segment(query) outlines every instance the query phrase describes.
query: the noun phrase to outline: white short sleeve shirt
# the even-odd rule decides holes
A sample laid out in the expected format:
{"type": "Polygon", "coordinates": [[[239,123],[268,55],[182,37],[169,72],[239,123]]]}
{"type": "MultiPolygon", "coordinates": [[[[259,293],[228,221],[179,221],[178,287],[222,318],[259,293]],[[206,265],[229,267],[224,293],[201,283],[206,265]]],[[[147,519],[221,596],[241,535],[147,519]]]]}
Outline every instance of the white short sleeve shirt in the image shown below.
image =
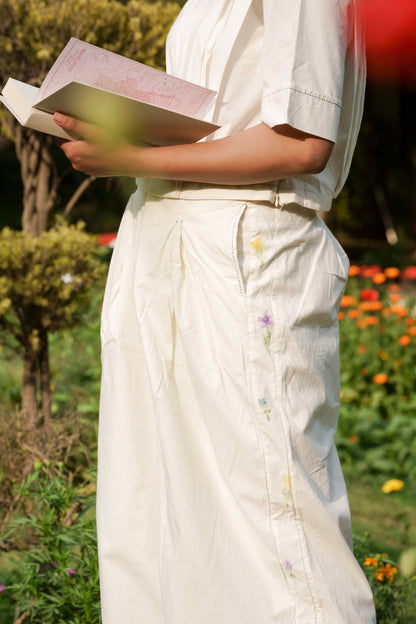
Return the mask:
{"type": "MultiPolygon", "coordinates": [[[[218,91],[215,105],[206,116],[222,127],[205,140],[210,140],[237,133],[262,121],[271,127],[281,124],[288,124],[298,129],[333,141],[335,146],[327,166],[322,173],[289,178],[272,183],[242,187],[212,187],[212,195],[272,201],[278,205],[294,203],[317,210],[329,210],[333,197],[339,193],[347,177],[362,117],[365,75],[364,47],[355,9],[355,0],[211,0],[188,0],[169,34],[167,46],[167,72],[218,91]]],[[[197,195],[200,189],[207,197],[208,185],[177,183],[175,192],[188,197],[197,195]]]]}

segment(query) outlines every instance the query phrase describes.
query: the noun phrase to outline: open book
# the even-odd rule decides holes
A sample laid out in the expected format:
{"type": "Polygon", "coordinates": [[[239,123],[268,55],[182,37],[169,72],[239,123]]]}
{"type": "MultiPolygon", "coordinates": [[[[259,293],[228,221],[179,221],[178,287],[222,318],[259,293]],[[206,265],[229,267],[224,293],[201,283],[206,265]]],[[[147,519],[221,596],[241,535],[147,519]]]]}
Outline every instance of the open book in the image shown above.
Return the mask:
{"type": "Polygon", "coordinates": [[[103,127],[116,134],[128,138],[132,141],[154,145],[168,145],[198,141],[217,129],[216,125],[203,120],[203,116],[215,98],[216,92],[172,76],[143,64],[72,37],[48,73],[40,88],[9,78],[2,92],[0,100],[23,126],[64,138],[72,138],[53,122],[53,113],[57,111],[103,127]]]}

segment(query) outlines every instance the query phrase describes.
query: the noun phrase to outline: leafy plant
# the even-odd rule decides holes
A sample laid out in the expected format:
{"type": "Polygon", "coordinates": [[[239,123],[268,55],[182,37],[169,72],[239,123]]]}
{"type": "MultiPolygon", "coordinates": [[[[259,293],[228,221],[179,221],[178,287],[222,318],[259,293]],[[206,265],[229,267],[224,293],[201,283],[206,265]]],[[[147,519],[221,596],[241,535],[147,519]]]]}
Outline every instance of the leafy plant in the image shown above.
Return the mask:
{"type": "MultiPolygon", "coordinates": [[[[404,294],[395,280],[400,272],[393,267],[384,271],[376,267],[373,277],[352,276],[348,284],[346,294],[341,303],[340,319],[341,383],[341,403],[337,442],[339,452],[344,468],[363,474],[402,479],[408,484],[416,485],[416,398],[414,382],[414,373],[416,366],[416,300],[410,296],[404,294]]],[[[352,267],[353,272],[359,267],[352,267]]]]}
{"type": "Polygon", "coordinates": [[[386,553],[369,553],[367,546],[368,535],[362,537],[354,536],[354,552],[368,580],[373,593],[376,609],[378,624],[404,624],[409,621],[408,614],[411,591],[416,582],[416,577],[406,578],[400,571],[398,564],[389,558],[386,553]]]}
{"type": "Polygon", "coordinates": [[[37,417],[37,380],[39,375],[41,399],[44,419],[49,420],[51,415],[48,332],[74,326],[82,317],[82,311],[88,302],[90,286],[102,273],[102,265],[97,257],[95,238],[83,232],[83,224],[69,225],[62,221],[50,230],[37,237],[27,233],[4,228],[0,233],[0,326],[6,336],[13,335],[15,349],[23,351],[22,406],[31,422],[35,422],[37,417]]]}
{"type": "Polygon", "coordinates": [[[55,470],[48,462],[44,463],[37,461],[33,472],[19,488],[19,493],[31,503],[32,509],[27,516],[14,518],[8,531],[3,537],[4,548],[20,550],[18,565],[14,573],[14,583],[5,585],[1,598],[11,599],[18,623],[27,622],[33,624],[98,624],[100,620],[100,610],[95,520],[93,512],[94,503],[93,486],[89,484],[75,486],[60,464],[55,470]]]}

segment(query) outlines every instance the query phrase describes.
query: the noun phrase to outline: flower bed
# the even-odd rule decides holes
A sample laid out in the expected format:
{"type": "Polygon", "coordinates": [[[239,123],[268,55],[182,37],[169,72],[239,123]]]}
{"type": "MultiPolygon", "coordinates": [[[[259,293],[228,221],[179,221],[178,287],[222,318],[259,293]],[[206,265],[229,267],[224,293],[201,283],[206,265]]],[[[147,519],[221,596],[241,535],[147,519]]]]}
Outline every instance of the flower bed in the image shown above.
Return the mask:
{"type": "Polygon", "coordinates": [[[411,485],[416,485],[416,402],[415,381],[416,359],[416,301],[414,297],[405,293],[403,280],[416,279],[416,267],[409,267],[402,271],[393,266],[383,270],[378,266],[351,266],[349,282],[340,306],[341,396],[340,420],[337,436],[337,443],[342,463],[346,468],[351,467],[362,474],[376,474],[387,479],[398,478],[411,485]]]}

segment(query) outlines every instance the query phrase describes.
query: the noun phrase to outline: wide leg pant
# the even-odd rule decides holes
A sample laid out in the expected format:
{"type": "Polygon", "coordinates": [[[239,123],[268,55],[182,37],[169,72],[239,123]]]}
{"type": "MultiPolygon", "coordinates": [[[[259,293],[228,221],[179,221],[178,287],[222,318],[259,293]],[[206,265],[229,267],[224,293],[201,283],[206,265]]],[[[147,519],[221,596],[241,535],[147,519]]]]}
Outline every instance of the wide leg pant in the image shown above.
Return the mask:
{"type": "Polygon", "coordinates": [[[102,318],[103,369],[99,440],[98,521],[103,624],[372,624],[375,619],[370,589],[351,551],[348,501],[334,441],[340,394],[339,382],[337,310],[348,273],[348,259],[317,214],[294,205],[282,209],[259,203],[215,200],[187,200],[145,196],[139,190],[130,200],[123,219],[109,273],[102,318]]]}

